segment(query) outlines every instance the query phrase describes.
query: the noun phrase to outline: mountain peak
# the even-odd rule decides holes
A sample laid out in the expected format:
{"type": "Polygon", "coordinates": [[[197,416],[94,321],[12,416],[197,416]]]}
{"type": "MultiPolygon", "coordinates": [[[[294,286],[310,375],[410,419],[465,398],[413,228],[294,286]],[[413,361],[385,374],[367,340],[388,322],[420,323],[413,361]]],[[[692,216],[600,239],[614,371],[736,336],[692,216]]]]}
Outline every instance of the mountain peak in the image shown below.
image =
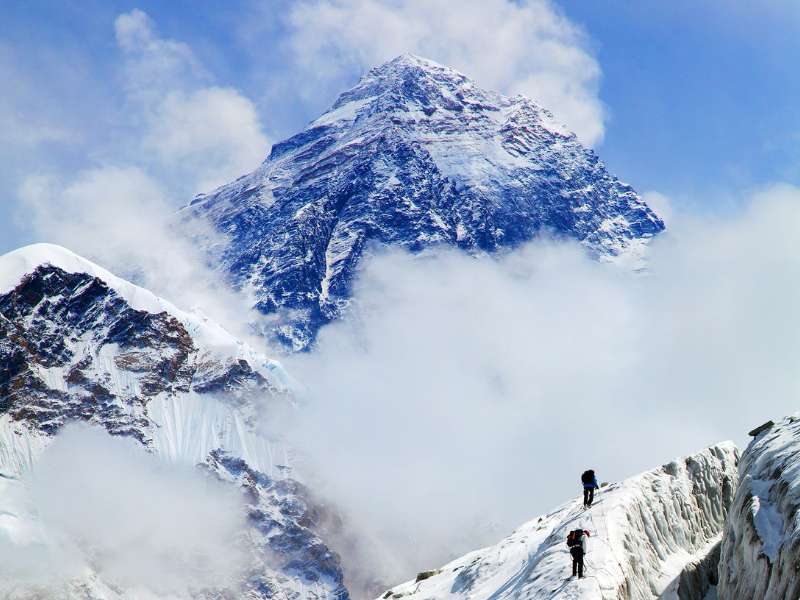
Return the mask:
{"type": "Polygon", "coordinates": [[[446,74],[462,79],[467,79],[467,77],[453,68],[443,65],[430,59],[409,53],[405,53],[370,69],[362,78],[362,80],[376,78],[389,77],[395,74],[401,74],[412,77],[432,76],[434,77],[446,74]]]}
{"type": "MultiPolygon", "coordinates": [[[[83,274],[101,281],[123,299],[132,309],[153,314],[166,313],[176,318],[192,335],[206,346],[217,350],[249,357],[255,356],[254,351],[242,343],[223,327],[199,312],[182,310],[169,301],[146,289],[116,275],[104,268],[64,247],[49,243],[35,243],[12,251],[0,256],[0,296],[13,291],[25,278],[41,268],[52,267],[68,274],[83,274]]],[[[266,362],[265,358],[254,359],[255,363],[266,362]]],[[[279,367],[278,363],[274,363],[275,367],[279,367]]]]}
{"type": "Polygon", "coordinates": [[[110,284],[118,283],[119,279],[103,268],[67,249],[59,245],[48,243],[35,243],[20,248],[0,256],[0,293],[4,293],[15,287],[24,275],[32,272],[38,267],[44,265],[50,265],[61,269],[69,273],[86,273],[104,280],[110,284]]]}
{"type": "Polygon", "coordinates": [[[254,292],[259,311],[281,315],[274,335],[295,349],[307,348],[321,325],[337,317],[348,304],[358,263],[374,244],[399,246],[415,252],[434,246],[451,245],[469,252],[491,252],[524,244],[544,231],[575,240],[596,257],[609,260],[622,257],[635,263],[649,240],[665,227],[632,188],[607,172],[597,156],[540,106],[525,97],[509,97],[484,89],[460,72],[412,54],[404,54],[370,70],[327,111],[301,132],[273,146],[269,157],[257,171],[203,197],[189,209],[209,220],[231,240],[222,259],[235,284],[254,292]]]}
{"type": "Polygon", "coordinates": [[[391,65],[400,66],[404,65],[409,66],[416,66],[421,68],[434,69],[449,69],[449,68],[433,60],[411,53],[403,53],[384,63],[383,64],[373,68],[373,70],[382,68],[391,65]]]}
{"type": "Polygon", "coordinates": [[[433,61],[413,54],[403,54],[369,70],[353,88],[341,94],[331,109],[335,110],[348,103],[386,95],[391,96],[397,102],[405,101],[425,106],[452,104],[452,99],[475,93],[496,95],[482,90],[468,77],[456,70],[433,61]]]}

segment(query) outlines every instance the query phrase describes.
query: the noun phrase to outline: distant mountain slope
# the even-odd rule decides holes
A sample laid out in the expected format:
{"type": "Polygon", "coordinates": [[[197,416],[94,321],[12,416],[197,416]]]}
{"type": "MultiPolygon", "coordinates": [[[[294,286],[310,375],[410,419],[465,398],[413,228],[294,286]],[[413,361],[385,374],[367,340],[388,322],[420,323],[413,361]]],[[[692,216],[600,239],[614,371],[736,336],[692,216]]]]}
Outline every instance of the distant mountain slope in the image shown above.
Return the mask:
{"type": "Polygon", "coordinates": [[[587,149],[548,112],[523,96],[508,97],[482,89],[462,74],[422,58],[404,55],[369,71],[354,88],[342,94],[330,110],[297,135],[275,145],[266,161],[254,172],[193,201],[185,213],[207,218],[231,240],[223,252],[223,263],[236,285],[251,291],[261,312],[281,315],[274,334],[297,350],[309,346],[319,326],[336,317],[347,303],[357,265],[371,244],[387,244],[418,251],[443,243],[474,252],[492,252],[522,244],[542,232],[579,241],[594,255],[603,259],[640,254],[645,243],[665,227],[630,186],[608,173],[593,151],[587,149]]]}
{"type": "MultiPolygon", "coordinates": [[[[326,515],[305,487],[284,475],[285,450],[259,433],[255,421],[256,404],[284,402],[289,391],[281,365],[249,348],[212,322],[196,314],[184,312],[148,291],[120,279],[96,265],[58,246],[36,244],[0,257],[0,488],[8,490],[23,484],[19,476],[27,471],[65,423],[78,420],[101,426],[111,434],[131,437],[162,458],[199,466],[223,480],[240,487],[246,500],[250,569],[239,590],[217,590],[207,597],[272,598],[275,594],[308,596],[318,594],[347,598],[337,554],[330,551],[316,532],[326,515]]],[[[60,590],[49,590],[53,598],[109,600],[131,596],[102,582],[102,574],[88,574],[86,580],[60,590]]],[[[5,515],[0,532],[0,543],[13,543],[15,532],[37,518],[24,507],[14,504],[15,493],[0,494],[0,514],[5,515]]]]}
{"type": "Polygon", "coordinates": [[[727,511],[736,490],[738,451],[729,441],[602,489],[589,510],[582,510],[580,498],[567,503],[552,512],[527,523],[496,545],[473,552],[389,590],[380,597],[384,600],[565,600],[569,599],[616,600],[703,600],[714,578],[720,538],[727,511]],[[591,533],[586,556],[586,578],[571,578],[571,560],[566,543],[567,533],[578,527],[591,533]]]}

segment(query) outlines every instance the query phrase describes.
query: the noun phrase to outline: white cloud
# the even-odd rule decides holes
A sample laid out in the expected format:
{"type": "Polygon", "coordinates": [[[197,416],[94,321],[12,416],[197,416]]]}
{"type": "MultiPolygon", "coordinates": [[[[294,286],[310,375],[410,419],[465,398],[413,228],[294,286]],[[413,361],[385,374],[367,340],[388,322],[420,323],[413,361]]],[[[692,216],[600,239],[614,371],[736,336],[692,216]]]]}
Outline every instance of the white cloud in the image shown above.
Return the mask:
{"type": "Polygon", "coordinates": [[[114,159],[100,157],[79,170],[30,175],[19,185],[19,222],[41,241],[57,243],[91,259],[123,277],[127,277],[185,308],[200,307],[211,317],[246,338],[249,334],[244,325],[251,302],[230,292],[220,274],[207,267],[205,248],[194,240],[199,234],[210,241],[218,235],[196,221],[173,224],[176,207],[187,204],[193,194],[211,189],[255,168],[264,157],[268,147],[254,105],[236,90],[208,84],[210,77],[186,44],[159,37],[150,18],[140,10],[118,16],[115,25],[117,40],[123,55],[123,83],[129,106],[121,113],[125,132],[109,152],[114,159]]]}
{"type": "Polygon", "coordinates": [[[124,55],[124,84],[133,109],[140,114],[141,134],[140,147],[142,156],[150,158],[145,162],[176,189],[188,194],[207,191],[254,169],[266,155],[268,146],[255,105],[236,89],[211,85],[212,79],[186,44],[157,36],[152,20],[138,9],[119,16],[115,23],[117,42],[124,55]]]}
{"type": "Polygon", "coordinates": [[[80,172],[66,181],[53,177],[36,176],[26,179],[19,193],[24,210],[20,215],[44,241],[60,244],[95,261],[119,275],[133,280],[185,309],[197,308],[242,337],[250,336],[245,321],[258,319],[249,300],[231,291],[220,274],[207,266],[206,247],[193,241],[199,235],[217,248],[224,245],[221,238],[212,244],[219,234],[211,230],[209,225],[193,221],[175,222],[172,206],[163,185],[138,167],[107,166],[80,172]]]}
{"type": "Polygon", "coordinates": [[[673,202],[668,196],[656,191],[647,191],[642,194],[642,198],[647,204],[665,223],[669,227],[672,222],[674,213],[673,202]]]}
{"type": "Polygon", "coordinates": [[[547,0],[464,0],[455,7],[445,0],[305,0],[294,4],[288,18],[293,33],[289,41],[293,56],[310,93],[318,93],[321,88],[343,88],[354,70],[361,71],[406,52],[419,54],[460,70],[475,78],[478,84],[510,94],[522,93],[531,97],[565,121],[585,143],[594,144],[603,139],[605,112],[598,96],[599,65],[588,50],[582,31],[564,16],[547,0]]]}
{"type": "Polygon", "coordinates": [[[313,486],[345,509],[350,524],[368,540],[344,553],[347,565],[390,583],[442,564],[454,554],[474,549],[578,493],[578,474],[590,466],[605,480],[616,480],[729,437],[741,442],[751,426],[796,410],[800,379],[795,363],[800,351],[800,246],[800,189],[780,185],[757,194],[747,212],[726,220],[682,221],[679,230],[665,234],[652,245],[649,274],[645,276],[588,260],[577,247],[540,242],[504,257],[474,259],[453,251],[417,258],[391,251],[368,262],[357,285],[358,317],[323,329],[316,353],[295,357],[286,366],[309,387],[306,410],[293,428],[296,444],[306,452],[307,468],[317,476],[313,486]]]}
{"type": "Polygon", "coordinates": [[[244,526],[243,502],[238,490],[203,475],[192,466],[169,465],[146,453],[133,439],[113,438],[101,430],[72,424],[61,431],[30,472],[15,487],[13,495],[3,496],[4,515],[11,517],[7,527],[0,527],[0,591],[18,593],[29,584],[51,589],[41,597],[51,597],[73,577],[94,572],[102,581],[134,597],[149,597],[153,594],[183,594],[206,587],[222,587],[237,582],[246,563],[239,545],[244,526]]]}
{"type": "Polygon", "coordinates": [[[174,91],[163,97],[153,110],[143,142],[144,151],[154,153],[163,167],[175,171],[176,175],[193,182],[195,191],[208,191],[254,169],[266,155],[267,142],[262,133],[258,115],[252,103],[232,88],[208,87],[189,93],[174,91]]]}
{"type": "Polygon", "coordinates": [[[126,82],[131,93],[138,94],[149,92],[161,94],[164,87],[170,89],[188,82],[205,79],[210,77],[197,59],[189,46],[175,40],[159,38],[155,30],[155,25],[148,15],[137,8],[116,18],[114,25],[117,43],[126,56],[125,71],[126,82]]]}

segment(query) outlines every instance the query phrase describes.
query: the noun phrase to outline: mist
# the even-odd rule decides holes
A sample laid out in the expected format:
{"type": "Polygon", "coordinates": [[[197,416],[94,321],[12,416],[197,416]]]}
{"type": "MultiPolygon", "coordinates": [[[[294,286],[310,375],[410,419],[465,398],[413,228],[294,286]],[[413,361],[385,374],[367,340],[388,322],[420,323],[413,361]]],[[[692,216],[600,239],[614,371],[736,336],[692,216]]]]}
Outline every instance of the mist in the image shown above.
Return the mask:
{"type": "Polygon", "coordinates": [[[135,440],[110,436],[103,430],[83,425],[68,425],[57,435],[31,471],[15,482],[3,498],[4,521],[0,530],[0,590],[4,595],[33,588],[57,595],[76,577],[96,579],[136,597],[182,595],[205,588],[216,588],[237,583],[247,559],[240,549],[245,514],[239,490],[206,476],[191,465],[171,465],[147,453],[135,440]]]}
{"type": "Polygon", "coordinates": [[[58,170],[45,161],[29,168],[17,191],[17,223],[29,240],[59,244],[189,310],[198,309],[240,337],[253,341],[250,324],[262,318],[250,309],[256,302],[230,289],[222,273],[212,266],[220,263],[215,251],[226,247],[226,237],[207,222],[177,212],[197,194],[208,191],[258,167],[270,147],[254,104],[237,89],[221,86],[186,43],[161,35],[155,22],[140,9],[120,14],[113,23],[117,49],[113,63],[115,75],[113,83],[121,99],[114,105],[114,132],[105,131],[77,167],[58,170]]]}
{"type": "Polygon", "coordinates": [[[750,427],[795,411],[800,378],[796,365],[800,350],[800,239],[800,189],[780,185],[758,192],[739,214],[722,218],[691,218],[673,213],[670,229],[651,244],[646,274],[590,260],[576,244],[542,240],[503,256],[475,258],[447,249],[418,256],[396,251],[380,252],[365,264],[356,285],[351,316],[322,330],[316,351],[286,361],[290,372],[307,386],[297,418],[286,427],[313,488],[339,506],[360,542],[343,541],[340,547],[355,595],[381,592],[371,582],[396,583],[508,534],[514,527],[577,495],[581,471],[594,467],[602,481],[615,481],[728,438],[744,445],[750,427]]]}
{"type": "Polygon", "coordinates": [[[220,260],[213,249],[225,247],[225,237],[204,220],[176,216],[175,204],[164,187],[144,171],[135,167],[105,167],[81,172],[66,182],[40,177],[29,179],[21,193],[25,203],[29,225],[40,240],[61,245],[99,264],[119,276],[134,282],[175,303],[179,308],[204,313],[243,339],[254,342],[249,325],[263,318],[250,308],[255,304],[250,298],[231,289],[220,271],[211,266],[220,260]]]}

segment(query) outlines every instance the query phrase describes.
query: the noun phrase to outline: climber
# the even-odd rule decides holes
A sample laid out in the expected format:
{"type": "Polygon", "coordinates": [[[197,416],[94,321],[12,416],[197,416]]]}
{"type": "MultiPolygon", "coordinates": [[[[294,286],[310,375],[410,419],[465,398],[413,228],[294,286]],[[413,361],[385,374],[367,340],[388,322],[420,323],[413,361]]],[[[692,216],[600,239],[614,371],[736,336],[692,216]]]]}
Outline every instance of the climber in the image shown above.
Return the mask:
{"type": "Polygon", "coordinates": [[[577,529],[569,532],[567,539],[567,544],[573,560],[572,565],[572,576],[577,576],[583,579],[584,565],[584,556],[587,550],[587,540],[590,535],[589,531],[577,529]]]}
{"type": "Polygon", "coordinates": [[[582,474],[581,479],[583,486],[583,502],[584,508],[592,507],[591,506],[593,502],[595,489],[599,489],[599,485],[598,485],[594,470],[589,469],[582,474]]]}

